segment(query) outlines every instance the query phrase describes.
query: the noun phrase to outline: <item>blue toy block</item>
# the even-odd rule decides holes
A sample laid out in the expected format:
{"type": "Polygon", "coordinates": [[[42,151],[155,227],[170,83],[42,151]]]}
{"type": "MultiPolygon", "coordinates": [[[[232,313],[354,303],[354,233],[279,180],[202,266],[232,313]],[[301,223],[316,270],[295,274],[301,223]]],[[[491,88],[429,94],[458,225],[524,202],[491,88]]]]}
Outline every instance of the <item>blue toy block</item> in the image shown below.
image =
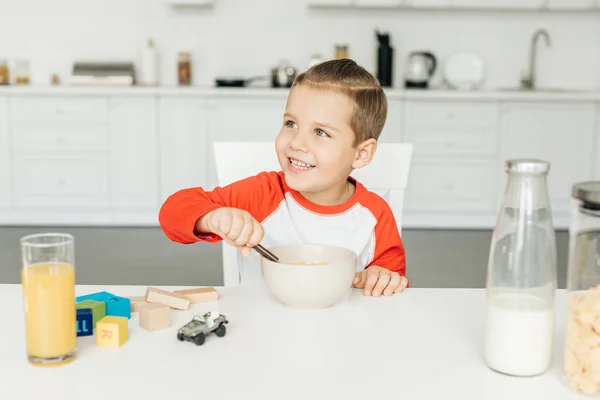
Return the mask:
{"type": "Polygon", "coordinates": [[[77,309],[77,316],[76,314],[77,322],[77,336],[89,336],[93,335],[93,317],[92,310],[88,308],[82,309],[77,309]]]}
{"type": "Polygon", "coordinates": [[[92,300],[101,301],[106,303],[106,316],[118,316],[125,317],[129,319],[131,318],[131,303],[130,299],[118,296],[106,291],[99,292],[90,294],[77,297],[75,302],[80,302],[86,300],[92,300]]]}

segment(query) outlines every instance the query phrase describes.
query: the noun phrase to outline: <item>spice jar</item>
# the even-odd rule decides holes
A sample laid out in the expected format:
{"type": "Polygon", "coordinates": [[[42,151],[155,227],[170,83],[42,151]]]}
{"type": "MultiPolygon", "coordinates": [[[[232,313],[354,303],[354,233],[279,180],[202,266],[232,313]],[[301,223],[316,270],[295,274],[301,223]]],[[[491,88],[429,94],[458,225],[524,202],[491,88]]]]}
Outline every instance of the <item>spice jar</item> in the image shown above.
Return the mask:
{"type": "Polygon", "coordinates": [[[9,71],[8,60],[4,59],[0,59],[0,85],[9,85],[10,81],[10,76],[9,71]]]}
{"type": "Polygon", "coordinates": [[[348,58],[348,46],[346,45],[336,45],[335,48],[335,58],[337,59],[341,59],[348,58]]]}
{"type": "Polygon", "coordinates": [[[25,85],[30,83],[30,78],[29,61],[22,59],[16,59],[15,62],[14,72],[15,78],[15,84],[21,84],[25,85]]]}
{"type": "Polygon", "coordinates": [[[178,81],[179,85],[191,85],[191,56],[189,52],[180,52],[178,56],[178,81]]]}
{"type": "Polygon", "coordinates": [[[557,283],[556,270],[556,244],[546,178],[550,167],[549,163],[541,160],[516,159],[507,161],[506,168],[508,176],[503,198],[492,237],[486,281],[486,292],[484,358],[488,367],[494,371],[513,376],[534,376],[542,374],[549,368],[553,351],[554,313],[554,302],[557,283]]]}
{"type": "Polygon", "coordinates": [[[567,286],[567,322],[564,348],[563,377],[569,387],[585,394],[598,394],[600,390],[600,181],[575,183],[572,188],[571,226],[569,230],[569,248],[567,286]]]}

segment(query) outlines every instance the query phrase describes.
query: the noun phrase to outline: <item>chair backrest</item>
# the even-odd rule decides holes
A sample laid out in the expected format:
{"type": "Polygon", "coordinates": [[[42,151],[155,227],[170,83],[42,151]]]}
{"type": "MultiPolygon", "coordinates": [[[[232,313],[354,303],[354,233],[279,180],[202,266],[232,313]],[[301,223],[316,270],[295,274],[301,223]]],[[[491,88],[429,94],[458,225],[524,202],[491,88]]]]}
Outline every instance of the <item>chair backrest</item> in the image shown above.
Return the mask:
{"type": "MultiPolygon", "coordinates": [[[[376,155],[369,165],[361,169],[353,171],[352,176],[370,190],[378,194],[388,202],[396,220],[400,233],[402,228],[402,219],[404,200],[404,194],[407,184],[413,148],[413,144],[403,143],[384,143],[378,143],[376,155]]],[[[225,186],[234,182],[259,173],[263,171],[280,170],[273,142],[213,142],[217,177],[219,186],[225,186]]],[[[239,284],[240,276],[238,251],[230,245],[222,243],[224,286],[235,286],[239,284]]]]}

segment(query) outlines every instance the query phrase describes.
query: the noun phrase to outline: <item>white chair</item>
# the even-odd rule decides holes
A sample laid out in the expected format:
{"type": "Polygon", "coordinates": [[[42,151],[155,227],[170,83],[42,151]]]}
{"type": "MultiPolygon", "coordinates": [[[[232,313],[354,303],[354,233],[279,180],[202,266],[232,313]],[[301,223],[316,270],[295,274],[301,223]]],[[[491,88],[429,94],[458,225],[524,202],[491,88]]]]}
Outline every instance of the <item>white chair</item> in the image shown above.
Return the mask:
{"type": "MultiPolygon", "coordinates": [[[[398,228],[401,233],[404,198],[404,194],[407,184],[413,148],[413,144],[403,143],[385,143],[379,143],[374,159],[368,166],[355,171],[351,174],[368,189],[378,194],[388,202],[397,222],[398,228]]],[[[217,176],[219,186],[224,186],[264,171],[280,170],[273,142],[213,142],[217,176]]],[[[224,286],[237,286],[240,282],[240,274],[239,265],[241,257],[236,249],[223,241],[222,248],[224,286]]]]}

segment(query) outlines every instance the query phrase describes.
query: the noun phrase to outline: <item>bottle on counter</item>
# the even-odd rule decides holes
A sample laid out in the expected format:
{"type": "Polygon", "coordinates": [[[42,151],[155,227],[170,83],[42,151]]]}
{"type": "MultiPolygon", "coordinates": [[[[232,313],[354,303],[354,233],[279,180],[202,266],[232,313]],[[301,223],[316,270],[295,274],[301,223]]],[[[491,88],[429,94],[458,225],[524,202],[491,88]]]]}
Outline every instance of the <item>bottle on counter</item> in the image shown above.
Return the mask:
{"type": "Polygon", "coordinates": [[[382,87],[391,87],[393,84],[392,80],[394,48],[390,44],[390,38],[388,33],[382,33],[376,30],[376,34],[379,44],[378,48],[377,69],[377,77],[382,87]]]}
{"type": "Polygon", "coordinates": [[[178,56],[178,81],[179,85],[183,86],[187,86],[191,85],[192,78],[191,75],[191,67],[192,69],[191,60],[191,56],[189,52],[180,52],[178,56]]]}
{"type": "Polygon", "coordinates": [[[543,160],[514,159],[506,161],[507,183],[492,238],[487,271],[484,343],[484,358],[488,367],[495,371],[512,376],[535,376],[545,373],[550,365],[553,351],[554,305],[557,282],[556,259],[556,243],[546,179],[551,165],[543,160]]]}
{"type": "Polygon", "coordinates": [[[146,86],[156,86],[158,83],[158,58],[153,39],[149,39],[147,45],[142,54],[141,77],[140,84],[146,86]]]}
{"type": "Polygon", "coordinates": [[[564,347],[563,377],[568,386],[576,391],[590,395],[600,393],[600,181],[575,183],[572,188],[572,217],[569,232],[569,249],[567,283],[567,322],[564,347]]]}
{"type": "Polygon", "coordinates": [[[15,79],[15,84],[22,85],[28,85],[30,82],[30,70],[29,61],[25,59],[15,59],[14,73],[15,79]]]}

